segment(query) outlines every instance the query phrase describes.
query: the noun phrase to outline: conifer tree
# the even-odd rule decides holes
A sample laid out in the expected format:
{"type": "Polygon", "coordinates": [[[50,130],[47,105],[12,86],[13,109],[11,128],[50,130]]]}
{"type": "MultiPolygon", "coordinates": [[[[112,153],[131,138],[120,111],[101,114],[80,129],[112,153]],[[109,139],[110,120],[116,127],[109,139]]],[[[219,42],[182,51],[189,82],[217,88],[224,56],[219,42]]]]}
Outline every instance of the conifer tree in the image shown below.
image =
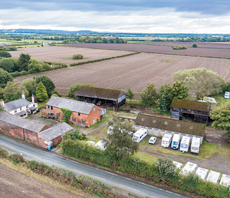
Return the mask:
{"type": "Polygon", "coordinates": [[[39,83],[36,90],[36,94],[38,101],[42,102],[43,101],[47,99],[48,97],[48,95],[45,87],[42,82],[39,82],[39,83]]]}

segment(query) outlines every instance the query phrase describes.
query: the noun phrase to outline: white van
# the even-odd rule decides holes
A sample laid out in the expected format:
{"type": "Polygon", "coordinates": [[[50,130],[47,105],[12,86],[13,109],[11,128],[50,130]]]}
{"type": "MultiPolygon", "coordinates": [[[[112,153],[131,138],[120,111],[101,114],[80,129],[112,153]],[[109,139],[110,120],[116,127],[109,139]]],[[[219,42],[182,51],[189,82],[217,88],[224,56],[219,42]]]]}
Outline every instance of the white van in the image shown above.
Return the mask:
{"type": "Polygon", "coordinates": [[[226,186],[226,187],[230,186],[230,176],[225,174],[223,174],[220,182],[220,185],[226,186]]]}
{"type": "Polygon", "coordinates": [[[180,139],[180,135],[178,134],[174,134],[172,141],[171,148],[174,149],[179,149],[180,139]]]}
{"type": "Polygon", "coordinates": [[[170,144],[172,140],[172,135],[170,134],[164,134],[163,138],[162,139],[161,146],[165,148],[168,147],[169,147],[170,144]]]}
{"type": "Polygon", "coordinates": [[[147,136],[147,129],[142,128],[138,130],[133,134],[133,140],[139,143],[143,138],[147,136]]]}
{"type": "Polygon", "coordinates": [[[188,152],[190,143],[190,137],[186,136],[183,136],[181,142],[180,147],[180,151],[184,152],[188,152]]]}
{"type": "Polygon", "coordinates": [[[181,171],[180,174],[185,175],[189,175],[187,174],[191,173],[195,172],[197,168],[197,164],[191,163],[192,162],[187,162],[186,164],[181,171]]]}
{"type": "Polygon", "coordinates": [[[205,180],[207,177],[208,173],[208,169],[203,169],[205,168],[198,167],[198,170],[197,168],[196,173],[198,176],[199,177],[203,180],[205,180]]]}
{"type": "Polygon", "coordinates": [[[199,153],[200,141],[201,141],[199,137],[197,137],[193,136],[191,144],[191,152],[193,153],[197,153],[198,154],[199,153]]]}
{"type": "Polygon", "coordinates": [[[216,184],[216,182],[217,184],[220,178],[220,173],[214,171],[210,171],[207,178],[207,181],[209,181],[216,184]]]}

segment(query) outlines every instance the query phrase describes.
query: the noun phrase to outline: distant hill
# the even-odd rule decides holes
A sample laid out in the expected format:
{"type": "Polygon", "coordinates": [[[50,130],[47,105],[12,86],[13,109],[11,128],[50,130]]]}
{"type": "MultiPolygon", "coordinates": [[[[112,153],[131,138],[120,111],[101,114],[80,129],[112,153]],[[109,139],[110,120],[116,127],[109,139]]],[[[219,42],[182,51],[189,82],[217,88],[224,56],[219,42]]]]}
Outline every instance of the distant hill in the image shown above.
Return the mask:
{"type": "Polygon", "coordinates": [[[89,30],[71,31],[61,30],[57,30],[41,29],[0,29],[0,33],[17,33],[15,34],[20,33],[28,33],[45,34],[49,33],[56,34],[54,33],[58,34],[58,33],[62,34],[71,33],[69,34],[73,33],[84,34],[89,34],[96,33],[98,32],[94,32],[89,30]]]}

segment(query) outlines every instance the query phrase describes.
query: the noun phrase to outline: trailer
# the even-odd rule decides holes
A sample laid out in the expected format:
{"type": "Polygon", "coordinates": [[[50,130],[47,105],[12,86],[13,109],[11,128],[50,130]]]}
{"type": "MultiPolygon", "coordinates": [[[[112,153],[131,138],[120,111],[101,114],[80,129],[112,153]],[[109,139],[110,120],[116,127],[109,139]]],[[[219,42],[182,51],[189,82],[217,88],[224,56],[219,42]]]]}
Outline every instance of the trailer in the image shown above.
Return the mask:
{"type": "Polygon", "coordinates": [[[213,183],[218,183],[220,178],[220,173],[214,171],[210,171],[207,178],[207,181],[209,181],[213,183]]]}
{"type": "Polygon", "coordinates": [[[188,176],[186,175],[189,175],[189,173],[194,173],[195,172],[197,168],[197,164],[191,163],[192,162],[187,162],[186,164],[181,171],[180,174],[188,176]]]}
{"type": "Polygon", "coordinates": [[[133,140],[139,143],[143,138],[147,136],[147,129],[142,128],[140,129],[133,134],[133,140]]]}
{"type": "Polygon", "coordinates": [[[169,147],[170,144],[172,140],[172,135],[170,134],[164,134],[163,138],[162,139],[161,146],[165,148],[168,147],[169,147]]]}
{"type": "Polygon", "coordinates": [[[221,185],[228,187],[230,186],[230,176],[225,174],[223,174],[221,179],[220,184],[221,185]]]}
{"type": "Polygon", "coordinates": [[[193,153],[197,153],[198,155],[200,146],[200,141],[201,141],[199,137],[193,136],[191,144],[191,150],[189,150],[193,153]]]}
{"type": "Polygon", "coordinates": [[[203,181],[204,180],[207,178],[208,173],[208,169],[203,169],[205,168],[198,167],[196,171],[196,176],[197,174],[199,178],[200,177],[203,181]]]}
{"type": "Polygon", "coordinates": [[[180,141],[180,135],[178,134],[174,134],[172,141],[171,148],[174,149],[179,149],[180,141]]]}
{"type": "Polygon", "coordinates": [[[190,144],[190,137],[186,136],[183,136],[181,142],[180,147],[180,151],[184,152],[188,152],[190,144]]]}
{"type": "Polygon", "coordinates": [[[181,163],[174,161],[173,162],[173,163],[176,167],[176,169],[181,169],[182,167],[182,163],[181,163]]]}

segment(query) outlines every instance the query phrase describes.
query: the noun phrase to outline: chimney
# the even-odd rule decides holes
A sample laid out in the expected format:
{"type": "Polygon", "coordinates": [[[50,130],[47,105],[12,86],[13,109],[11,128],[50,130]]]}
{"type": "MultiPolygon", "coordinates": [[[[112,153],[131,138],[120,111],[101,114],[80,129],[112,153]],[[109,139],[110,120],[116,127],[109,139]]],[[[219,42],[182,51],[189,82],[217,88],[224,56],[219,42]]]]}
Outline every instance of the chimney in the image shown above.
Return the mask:
{"type": "Polygon", "coordinates": [[[32,93],[31,100],[32,98],[32,103],[34,103],[35,99],[33,94],[32,93]]]}
{"type": "Polygon", "coordinates": [[[25,95],[26,94],[22,93],[22,98],[25,99],[25,95]]]}
{"type": "Polygon", "coordinates": [[[4,100],[2,98],[0,101],[0,106],[1,104],[4,108],[4,100]]]}

